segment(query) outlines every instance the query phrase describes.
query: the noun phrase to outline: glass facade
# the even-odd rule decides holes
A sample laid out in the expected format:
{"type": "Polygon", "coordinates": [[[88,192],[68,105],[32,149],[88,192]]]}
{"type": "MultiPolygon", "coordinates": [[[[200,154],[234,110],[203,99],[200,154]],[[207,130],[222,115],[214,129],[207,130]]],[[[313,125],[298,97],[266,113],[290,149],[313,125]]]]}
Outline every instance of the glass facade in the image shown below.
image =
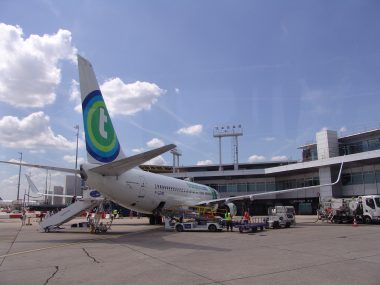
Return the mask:
{"type": "Polygon", "coordinates": [[[304,162],[309,161],[318,160],[318,155],[317,148],[315,145],[314,147],[308,148],[302,150],[302,159],[304,162]]]}
{"type": "Polygon", "coordinates": [[[266,192],[280,190],[284,190],[294,188],[309,186],[314,186],[319,185],[319,177],[308,177],[310,178],[295,179],[273,182],[275,181],[259,182],[236,183],[214,184],[207,184],[221,193],[230,193],[234,195],[244,195],[244,193],[266,192]]]}
{"type": "Polygon", "coordinates": [[[339,147],[339,154],[342,155],[346,155],[358,153],[380,149],[380,138],[376,138],[376,139],[363,140],[363,141],[341,144],[339,147]]]}
{"type": "MultiPolygon", "coordinates": [[[[339,142],[339,155],[346,155],[376,150],[380,149],[380,138],[373,138],[369,139],[365,139],[360,141],[343,143],[339,142]]],[[[316,144],[311,146],[305,147],[302,151],[302,161],[305,162],[309,161],[318,160],[318,155],[317,148],[316,144]]]]}
{"type": "Polygon", "coordinates": [[[349,185],[370,184],[380,183],[380,171],[364,171],[366,172],[362,172],[346,173],[342,174],[342,185],[344,186],[349,185]]]}

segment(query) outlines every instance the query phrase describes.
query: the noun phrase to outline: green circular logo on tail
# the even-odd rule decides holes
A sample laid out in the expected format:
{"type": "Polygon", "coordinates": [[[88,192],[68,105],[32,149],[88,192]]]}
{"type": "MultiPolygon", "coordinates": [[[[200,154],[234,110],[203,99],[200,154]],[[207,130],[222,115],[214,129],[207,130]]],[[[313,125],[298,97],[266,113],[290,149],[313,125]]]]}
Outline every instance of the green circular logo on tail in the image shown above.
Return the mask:
{"type": "Polygon", "coordinates": [[[86,148],[90,155],[95,159],[101,162],[109,162],[114,160],[118,155],[121,150],[106,107],[99,89],[89,94],[82,103],[84,123],[86,138],[86,148]]]}

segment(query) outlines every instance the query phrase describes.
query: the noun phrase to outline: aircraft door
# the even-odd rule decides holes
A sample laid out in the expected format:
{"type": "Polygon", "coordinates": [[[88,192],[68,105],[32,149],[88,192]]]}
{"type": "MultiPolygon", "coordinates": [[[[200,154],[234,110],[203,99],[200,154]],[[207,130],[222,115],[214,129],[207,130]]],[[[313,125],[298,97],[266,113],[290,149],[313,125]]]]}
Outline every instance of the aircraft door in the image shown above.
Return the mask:
{"type": "Polygon", "coordinates": [[[140,188],[138,197],[140,201],[142,199],[145,197],[146,187],[147,186],[146,183],[144,176],[140,176],[139,178],[140,182],[140,188]]]}

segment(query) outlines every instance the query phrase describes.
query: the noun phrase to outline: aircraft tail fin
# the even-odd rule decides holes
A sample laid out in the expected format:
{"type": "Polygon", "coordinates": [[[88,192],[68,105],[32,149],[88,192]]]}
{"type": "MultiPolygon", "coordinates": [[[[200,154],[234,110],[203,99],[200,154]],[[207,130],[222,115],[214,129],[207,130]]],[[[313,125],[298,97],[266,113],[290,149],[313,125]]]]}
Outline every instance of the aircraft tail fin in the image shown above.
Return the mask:
{"type": "Polygon", "coordinates": [[[101,92],[92,66],[90,62],[81,56],[77,54],[78,60],[79,77],[82,105],[83,117],[88,163],[103,164],[124,158],[125,156],[121,149],[119,142],[110,117],[101,92]]]}
{"type": "Polygon", "coordinates": [[[37,187],[35,185],[31,179],[31,177],[29,175],[25,174],[26,177],[29,185],[32,192],[36,194],[43,194],[39,192],[37,187]]]}
{"type": "MultiPolygon", "coordinates": [[[[40,192],[31,179],[31,177],[29,175],[25,174],[26,177],[31,190],[34,194],[36,194],[44,196],[61,197],[69,198],[73,197],[73,195],[69,195],[51,194],[47,194],[40,192]]],[[[78,197],[83,197],[81,196],[75,196],[78,197]]]]}

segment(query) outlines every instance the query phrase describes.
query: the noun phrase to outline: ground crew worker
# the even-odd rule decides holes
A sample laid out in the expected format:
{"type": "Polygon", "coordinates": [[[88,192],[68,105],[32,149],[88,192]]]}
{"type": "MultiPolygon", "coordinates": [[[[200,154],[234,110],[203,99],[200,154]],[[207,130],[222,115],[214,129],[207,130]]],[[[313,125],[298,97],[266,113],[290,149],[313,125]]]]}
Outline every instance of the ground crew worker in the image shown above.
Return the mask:
{"type": "Polygon", "coordinates": [[[233,229],[232,222],[232,217],[230,212],[228,210],[225,214],[225,218],[227,230],[228,232],[230,228],[232,233],[233,229]]]}
{"type": "Polygon", "coordinates": [[[113,218],[116,219],[118,212],[117,208],[116,210],[115,208],[113,211],[113,218]]]}
{"type": "Polygon", "coordinates": [[[250,220],[250,216],[248,212],[249,211],[245,211],[244,215],[242,221],[243,219],[243,224],[248,224],[250,220]]]}
{"type": "Polygon", "coordinates": [[[25,224],[26,218],[26,213],[25,209],[23,209],[22,214],[21,221],[22,219],[22,226],[26,225],[25,224]]]}

